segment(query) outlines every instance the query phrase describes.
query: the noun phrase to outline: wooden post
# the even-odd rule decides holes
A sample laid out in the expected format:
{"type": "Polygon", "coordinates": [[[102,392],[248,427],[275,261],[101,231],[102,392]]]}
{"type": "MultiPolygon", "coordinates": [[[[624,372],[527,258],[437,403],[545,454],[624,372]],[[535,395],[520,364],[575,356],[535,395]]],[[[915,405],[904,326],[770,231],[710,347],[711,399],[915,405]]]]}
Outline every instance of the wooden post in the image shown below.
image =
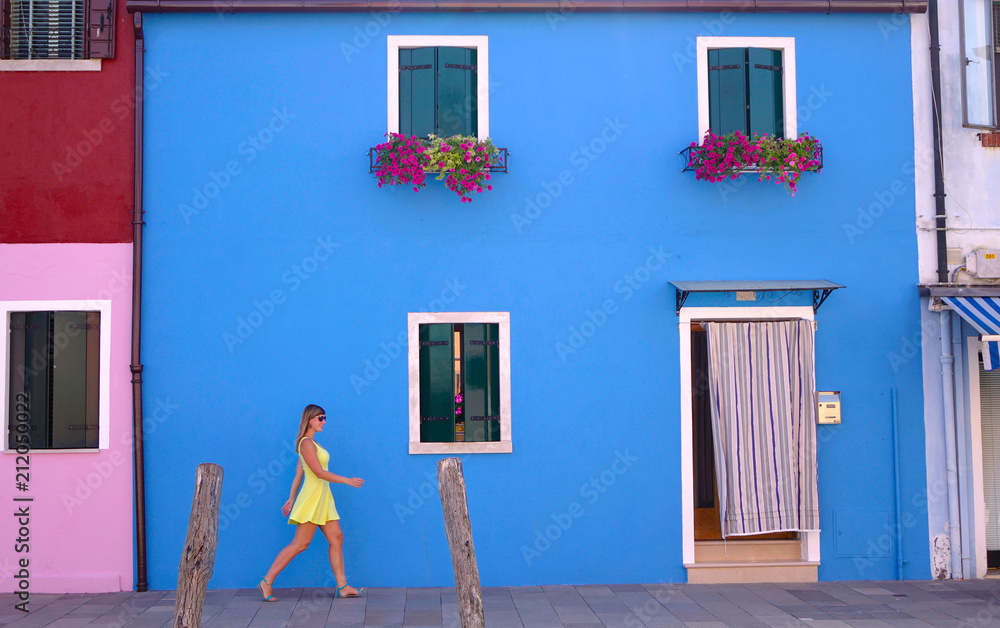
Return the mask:
{"type": "Polygon", "coordinates": [[[462,628],[485,628],[485,622],[479,575],[476,560],[466,496],[466,492],[461,460],[457,458],[447,458],[439,461],[438,468],[439,489],[443,510],[446,536],[450,547],[455,578],[458,607],[462,628]]]}
{"type": "Polygon", "coordinates": [[[179,569],[173,628],[197,628],[200,624],[204,599],[208,583],[213,573],[216,550],[218,543],[218,523],[223,475],[223,467],[210,463],[202,463],[197,468],[196,483],[187,535],[179,569]]]}

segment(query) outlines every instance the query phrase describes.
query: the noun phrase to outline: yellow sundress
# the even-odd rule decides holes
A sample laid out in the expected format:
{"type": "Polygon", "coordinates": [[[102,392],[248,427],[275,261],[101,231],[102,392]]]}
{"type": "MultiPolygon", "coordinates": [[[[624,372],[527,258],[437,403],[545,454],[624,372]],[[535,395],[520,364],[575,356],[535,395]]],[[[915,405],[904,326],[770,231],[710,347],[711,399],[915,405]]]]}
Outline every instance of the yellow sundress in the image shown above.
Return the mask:
{"type": "MultiPolygon", "coordinates": [[[[301,440],[298,450],[304,473],[303,484],[292,507],[289,518],[289,524],[297,524],[309,522],[320,525],[339,518],[328,482],[316,476],[307,464],[301,452],[301,440]]],[[[319,464],[324,471],[328,470],[329,453],[314,441],[319,464]]]]}

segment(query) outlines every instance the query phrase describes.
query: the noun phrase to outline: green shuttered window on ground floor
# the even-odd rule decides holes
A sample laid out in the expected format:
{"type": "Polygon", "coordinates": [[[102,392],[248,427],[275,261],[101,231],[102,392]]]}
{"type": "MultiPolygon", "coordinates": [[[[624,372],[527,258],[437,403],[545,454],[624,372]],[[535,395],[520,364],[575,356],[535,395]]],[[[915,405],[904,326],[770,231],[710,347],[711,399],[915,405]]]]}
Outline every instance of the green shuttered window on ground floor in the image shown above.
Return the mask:
{"type": "Polygon", "coordinates": [[[479,442],[500,440],[500,382],[499,325],[494,323],[435,323],[419,325],[420,429],[420,442],[479,442]]]}
{"type": "Polygon", "coordinates": [[[708,50],[709,111],[710,127],[713,133],[721,136],[738,130],[748,137],[766,134],[781,138],[784,134],[782,59],[782,51],[759,48],[726,48],[708,50]]]}
{"type": "Polygon", "coordinates": [[[399,49],[399,134],[425,137],[432,134],[442,137],[457,135],[476,136],[478,131],[477,74],[477,50],[449,46],[399,49]]]}

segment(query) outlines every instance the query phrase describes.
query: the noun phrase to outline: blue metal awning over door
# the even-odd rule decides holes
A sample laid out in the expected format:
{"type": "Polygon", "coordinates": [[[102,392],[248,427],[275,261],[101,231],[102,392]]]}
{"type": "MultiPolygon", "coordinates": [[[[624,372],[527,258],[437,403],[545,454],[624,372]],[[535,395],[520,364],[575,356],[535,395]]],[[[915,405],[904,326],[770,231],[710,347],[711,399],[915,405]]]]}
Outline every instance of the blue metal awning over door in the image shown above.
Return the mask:
{"type": "Polygon", "coordinates": [[[958,313],[981,334],[984,369],[988,371],[1000,368],[1000,297],[971,297],[941,296],[940,298],[952,309],[958,313]]]}

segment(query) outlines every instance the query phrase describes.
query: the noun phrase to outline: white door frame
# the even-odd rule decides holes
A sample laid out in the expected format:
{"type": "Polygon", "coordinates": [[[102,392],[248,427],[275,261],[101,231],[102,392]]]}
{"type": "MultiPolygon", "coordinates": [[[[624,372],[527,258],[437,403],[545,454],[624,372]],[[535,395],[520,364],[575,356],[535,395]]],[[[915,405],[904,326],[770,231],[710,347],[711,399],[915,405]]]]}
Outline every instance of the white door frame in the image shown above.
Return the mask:
{"type": "MultiPolygon", "coordinates": [[[[810,306],[790,306],[786,307],[763,306],[759,307],[683,307],[679,314],[680,355],[681,445],[683,561],[685,565],[695,564],[694,511],[693,426],[691,354],[691,321],[713,320],[756,321],[796,318],[814,321],[814,309],[810,306]]],[[[802,560],[810,562],[820,562],[820,535],[819,531],[799,532],[802,543],[802,560]]]]}

